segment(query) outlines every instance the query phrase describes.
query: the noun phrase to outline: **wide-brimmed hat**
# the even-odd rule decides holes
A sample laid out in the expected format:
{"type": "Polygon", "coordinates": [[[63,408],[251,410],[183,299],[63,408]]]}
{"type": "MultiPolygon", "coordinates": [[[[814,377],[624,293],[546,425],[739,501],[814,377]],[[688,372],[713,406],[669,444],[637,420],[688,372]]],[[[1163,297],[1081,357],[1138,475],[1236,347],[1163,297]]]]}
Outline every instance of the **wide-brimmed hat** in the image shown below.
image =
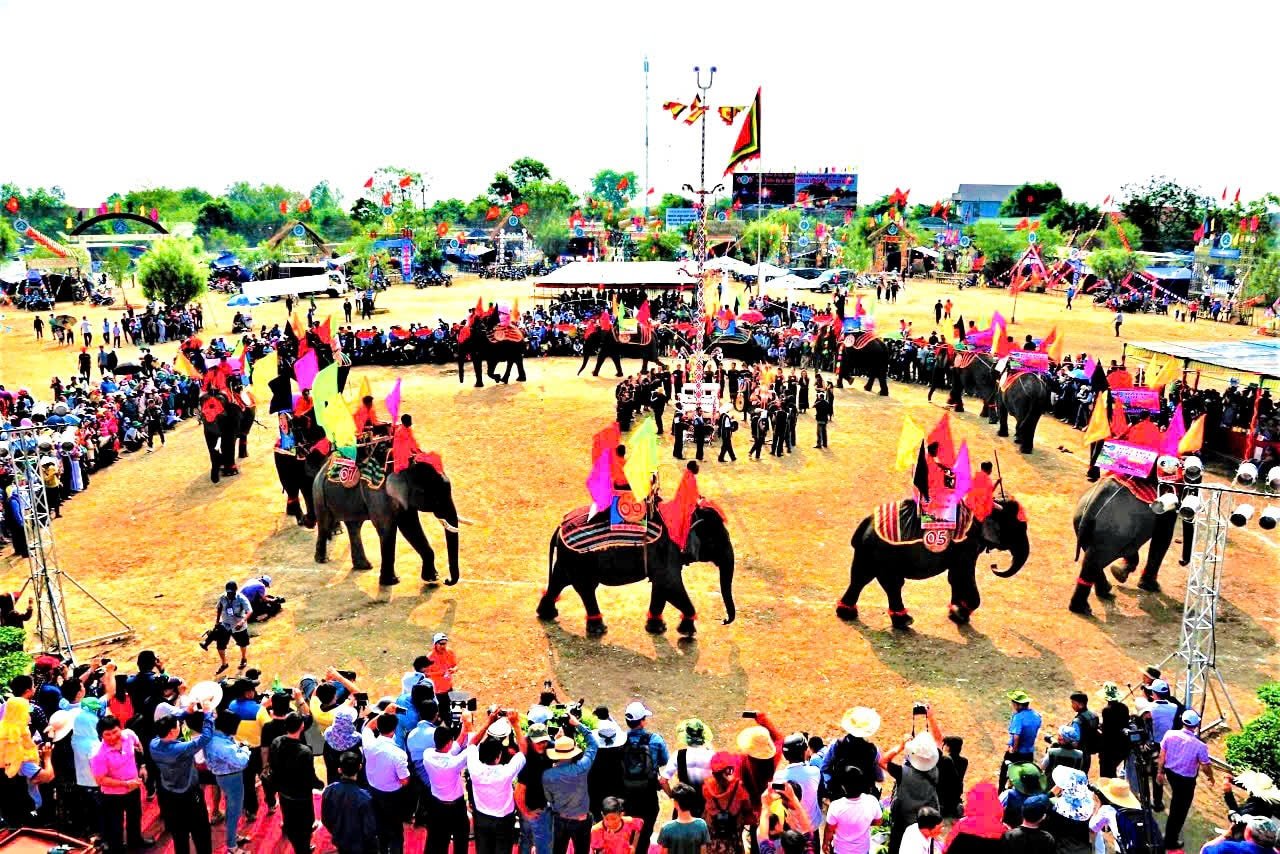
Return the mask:
{"type": "Polygon", "coordinates": [[[746,728],[740,732],[737,738],[737,746],[739,751],[754,759],[763,760],[773,759],[776,755],[776,746],[768,730],[764,726],[757,725],[746,728]]]}
{"type": "Polygon", "coordinates": [[[583,750],[577,744],[571,736],[565,735],[561,735],[555,741],[553,745],[547,752],[547,756],[551,759],[556,761],[573,759],[582,754],[583,750]]]}
{"type": "Polygon", "coordinates": [[[1280,803],[1280,789],[1269,775],[1262,772],[1248,770],[1236,775],[1234,779],[1235,784],[1246,790],[1250,795],[1272,803],[1280,803]]]}
{"type": "Polygon", "coordinates": [[[512,734],[512,728],[509,719],[501,717],[494,721],[489,727],[487,731],[487,736],[499,740],[503,740],[512,734]]]}
{"type": "Polygon", "coordinates": [[[1064,766],[1058,766],[1053,769],[1052,778],[1054,783],[1061,791],[1059,795],[1053,799],[1053,807],[1056,812],[1066,818],[1079,821],[1088,820],[1093,814],[1097,806],[1095,798],[1089,789],[1087,775],[1081,770],[1064,766]]]}
{"type": "Polygon", "coordinates": [[[874,735],[878,730],[881,722],[880,717],[874,709],[860,706],[851,708],[844,713],[841,720],[841,727],[848,733],[856,737],[867,739],[874,735]]]}
{"type": "Polygon", "coordinates": [[[199,704],[203,704],[207,701],[211,708],[217,708],[221,703],[223,696],[223,687],[217,683],[210,681],[203,681],[192,686],[188,695],[189,699],[199,704]]]}
{"type": "Polygon", "coordinates": [[[1008,772],[1008,777],[1014,787],[1020,794],[1027,795],[1042,793],[1047,789],[1047,782],[1039,767],[1030,761],[1010,765],[1008,772]],[[1033,780],[1036,784],[1034,788],[1030,785],[1033,780]]]}
{"type": "Polygon", "coordinates": [[[938,746],[929,732],[922,732],[913,737],[906,745],[904,751],[912,767],[919,771],[927,772],[935,768],[939,760],[938,746]]]}
{"type": "Polygon", "coordinates": [[[1119,702],[1122,697],[1119,686],[1114,682],[1108,681],[1103,683],[1098,695],[1100,699],[1110,702],[1114,701],[1119,702]]]}
{"type": "Polygon", "coordinates": [[[61,710],[55,712],[50,716],[46,731],[51,741],[58,742],[72,732],[76,716],[78,712],[74,710],[61,710]]]}
{"type": "Polygon", "coordinates": [[[1099,782],[1097,788],[1109,803],[1119,808],[1140,809],[1142,804],[1134,794],[1128,782],[1123,778],[1108,778],[1099,782]]]}
{"type": "Polygon", "coordinates": [[[1009,701],[1019,704],[1027,704],[1031,702],[1030,696],[1023,689],[1017,689],[1007,692],[1006,696],[1009,701]]]}
{"type": "Polygon", "coordinates": [[[619,746],[622,738],[622,733],[620,728],[616,722],[610,719],[606,719],[599,722],[594,733],[597,743],[600,747],[607,748],[619,746]]]}

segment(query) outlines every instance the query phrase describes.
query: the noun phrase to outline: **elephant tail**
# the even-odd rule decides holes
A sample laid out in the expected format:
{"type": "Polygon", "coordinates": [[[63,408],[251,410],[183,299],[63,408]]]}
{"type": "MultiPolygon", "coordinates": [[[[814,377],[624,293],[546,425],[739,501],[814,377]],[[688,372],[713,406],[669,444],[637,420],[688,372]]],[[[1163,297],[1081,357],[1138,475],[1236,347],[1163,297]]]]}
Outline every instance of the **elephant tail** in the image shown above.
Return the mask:
{"type": "Polygon", "coordinates": [[[869,516],[864,518],[855,531],[851,540],[851,546],[856,550],[860,541],[866,536],[867,532],[872,524],[872,517],[869,516]]]}
{"type": "Polygon", "coordinates": [[[551,589],[558,543],[560,534],[558,527],[550,539],[548,553],[548,566],[547,589],[551,589]]]}

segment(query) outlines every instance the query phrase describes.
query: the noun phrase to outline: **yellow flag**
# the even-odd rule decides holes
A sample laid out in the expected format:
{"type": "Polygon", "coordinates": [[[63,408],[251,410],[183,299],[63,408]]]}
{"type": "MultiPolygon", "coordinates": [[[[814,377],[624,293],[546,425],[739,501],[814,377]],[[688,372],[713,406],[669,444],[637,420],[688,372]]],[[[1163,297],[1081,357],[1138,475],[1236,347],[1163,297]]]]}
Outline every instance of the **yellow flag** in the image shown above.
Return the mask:
{"type": "Polygon", "coordinates": [[[361,401],[366,397],[373,397],[370,383],[367,375],[362,375],[360,379],[357,400],[361,401]]]}
{"type": "Polygon", "coordinates": [[[1149,381],[1150,388],[1162,389],[1182,377],[1182,367],[1179,359],[1175,357],[1171,357],[1167,363],[1162,367],[1158,374],[1154,379],[1149,381]]]}
{"type": "Polygon", "coordinates": [[[649,496],[652,477],[657,470],[658,462],[657,435],[654,420],[647,416],[628,436],[625,443],[627,451],[624,472],[635,496],[642,500],[649,496]]]}
{"type": "Polygon", "coordinates": [[[1084,442],[1089,445],[1093,442],[1110,438],[1111,434],[1111,427],[1107,412],[1107,404],[1109,395],[1107,391],[1102,391],[1097,396],[1092,414],[1084,436],[1084,442]]]}
{"type": "Polygon", "coordinates": [[[920,446],[925,438],[925,432],[908,417],[905,417],[897,446],[895,462],[895,470],[903,471],[913,467],[917,460],[920,446]]]}
{"type": "Polygon", "coordinates": [[[1054,327],[1054,338],[1050,344],[1048,352],[1050,359],[1056,364],[1061,364],[1063,360],[1064,350],[1064,338],[1054,327]]]}
{"type": "Polygon", "coordinates": [[[317,373],[312,389],[317,422],[322,426],[331,442],[341,450],[350,449],[353,457],[356,441],[354,421],[337,388],[337,363],[333,363],[317,373]]]}
{"type": "Polygon", "coordinates": [[[1149,363],[1144,372],[1144,376],[1149,379],[1153,379],[1159,375],[1159,369],[1158,354],[1153,352],[1149,363]]]}
{"type": "Polygon", "coordinates": [[[251,389],[256,399],[261,400],[269,400],[271,395],[268,383],[278,375],[278,354],[273,350],[260,359],[252,363],[252,374],[251,389]]]}
{"type": "Polygon", "coordinates": [[[510,314],[510,319],[512,323],[518,322],[520,315],[518,302],[518,298],[514,298],[512,308],[510,314]]]}
{"type": "Polygon", "coordinates": [[[305,321],[298,315],[297,307],[295,306],[294,310],[290,313],[289,324],[296,338],[300,341],[304,339],[307,329],[305,321]]]}
{"type": "Polygon", "coordinates": [[[1204,441],[1205,415],[1200,415],[1179,441],[1178,451],[1180,455],[1199,453],[1204,441]]]}
{"type": "Polygon", "coordinates": [[[195,368],[183,352],[180,349],[174,359],[173,366],[176,372],[193,379],[200,379],[201,375],[195,368]]]}

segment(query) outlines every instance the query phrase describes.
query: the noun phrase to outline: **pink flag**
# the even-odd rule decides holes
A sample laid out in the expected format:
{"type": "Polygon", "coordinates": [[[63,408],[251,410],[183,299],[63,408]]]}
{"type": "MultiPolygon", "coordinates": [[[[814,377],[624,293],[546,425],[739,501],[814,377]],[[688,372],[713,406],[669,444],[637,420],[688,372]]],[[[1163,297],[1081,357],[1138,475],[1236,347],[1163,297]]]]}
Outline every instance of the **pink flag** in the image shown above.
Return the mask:
{"type": "Polygon", "coordinates": [[[388,412],[393,423],[398,423],[400,410],[401,398],[401,379],[397,378],[392,390],[385,398],[385,405],[388,412]]]}
{"type": "Polygon", "coordinates": [[[312,389],[318,370],[318,364],[315,350],[309,350],[294,363],[294,375],[300,389],[312,389]]]}
{"type": "Polygon", "coordinates": [[[1082,369],[1086,376],[1092,377],[1095,371],[1097,364],[1093,357],[1088,357],[1082,369]]]}
{"type": "Polygon", "coordinates": [[[997,326],[1002,329],[1007,329],[1007,325],[1005,320],[1001,314],[997,311],[993,313],[991,323],[989,329],[993,332],[996,330],[997,326]]]}
{"type": "Polygon", "coordinates": [[[649,303],[647,299],[646,299],[639,309],[636,315],[637,323],[642,326],[650,323],[651,319],[649,303]]]}
{"type": "Polygon", "coordinates": [[[971,487],[972,477],[970,457],[966,441],[962,441],[953,469],[955,473],[955,494],[958,501],[962,501],[971,487]]]}
{"type": "Polygon", "coordinates": [[[611,449],[602,450],[596,459],[586,483],[587,488],[591,498],[591,507],[589,515],[593,515],[600,510],[608,507],[612,504],[613,490],[611,471],[611,455],[615,452],[611,449]]]}
{"type": "Polygon", "coordinates": [[[1160,449],[1161,453],[1175,456],[1179,456],[1179,445],[1186,431],[1181,404],[1179,403],[1170,417],[1169,426],[1162,434],[1160,449]]]}

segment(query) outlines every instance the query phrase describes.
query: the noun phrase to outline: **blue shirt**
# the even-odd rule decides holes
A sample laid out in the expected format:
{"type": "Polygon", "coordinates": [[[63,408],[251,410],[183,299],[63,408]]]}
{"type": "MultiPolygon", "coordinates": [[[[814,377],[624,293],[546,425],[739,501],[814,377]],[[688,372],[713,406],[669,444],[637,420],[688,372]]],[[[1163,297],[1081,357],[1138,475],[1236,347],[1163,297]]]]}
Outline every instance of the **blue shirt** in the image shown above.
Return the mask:
{"type": "Polygon", "coordinates": [[[588,815],[590,807],[587,784],[588,774],[598,752],[597,740],[586,732],[586,746],[584,754],[572,761],[555,764],[543,772],[542,782],[548,805],[552,812],[565,818],[575,818],[588,815]]]}
{"type": "Polygon", "coordinates": [[[434,749],[434,734],[436,727],[428,721],[420,721],[408,734],[406,738],[406,750],[411,764],[416,768],[421,762],[423,754],[428,750],[434,749]]]}
{"type": "Polygon", "coordinates": [[[206,715],[199,737],[191,741],[166,740],[158,737],[153,739],[150,744],[151,756],[160,772],[160,786],[166,791],[176,794],[181,794],[191,790],[198,782],[194,759],[196,753],[206,747],[214,734],[213,715],[206,715]]]}
{"type": "Polygon", "coordinates": [[[1010,734],[1009,747],[1009,752],[1021,754],[1034,754],[1035,748],[1035,743],[1042,721],[1040,714],[1029,708],[1019,710],[1013,716],[1007,729],[1010,734]]]}
{"type": "Polygon", "coordinates": [[[1178,707],[1170,701],[1157,701],[1149,708],[1152,721],[1152,740],[1157,743],[1163,740],[1165,734],[1173,728],[1178,707]]]}
{"type": "Polygon", "coordinates": [[[266,596],[267,592],[267,586],[257,579],[246,582],[241,588],[239,592],[251,603],[266,596]]]}
{"type": "MultiPolygon", "coordinates": [[[[670,761],[670,755],[668,747],[661,735],[643,728],[628,729],[626,738],[628,742],[637,742],[646,733],[649,737],[649,749],[655,770],[663,768],[670,761]]],[[[654,779],[656,784],[656,774],[654,779]]]]}
{"type": "Polygon", "coordinates": [[[231,702],[227,707],[227,711],[235,715],[242,721],[255,721],[261,710],[261,706],[256,700],[252,700],[242,697],[231,702]]]}
{"type": "Polygon", "coordinates": [[[215,731],[211,739],[204,748],[206,762],[209,772],[217,776],[241,773],[248,764],[250,757],[250,750],[248,746],[236,743],[231,737],[223,733],[215,731]]]}

